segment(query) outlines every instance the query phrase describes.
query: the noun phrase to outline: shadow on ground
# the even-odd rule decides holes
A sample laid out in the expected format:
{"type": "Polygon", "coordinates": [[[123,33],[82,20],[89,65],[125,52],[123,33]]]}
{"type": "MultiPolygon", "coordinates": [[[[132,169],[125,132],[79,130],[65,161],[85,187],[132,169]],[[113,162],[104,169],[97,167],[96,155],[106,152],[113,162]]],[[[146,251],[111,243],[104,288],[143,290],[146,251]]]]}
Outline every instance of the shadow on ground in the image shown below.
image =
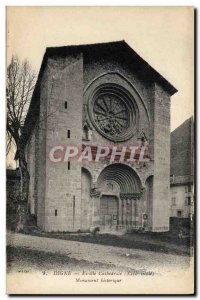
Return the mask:
{"type": "MultiPolygon", "coordinates": [[[[28,273],[38,271],[45,271],[71,270],[69,271],[78,270],[103,270],[132,271],[136,271],[130,268],[125,268],[117,267],[113,264],[106,264],[99,262],[91,262],[84,260],[79,260],[68,256],[64,254],[52,253],[30,249],[31,248],[19,247],[7,246],[7,273],[11,272],[16,271],[20,273],[28,273]]],[[[138,269],[137,272],[141,272],[138,269]]]]}
{"type": "Polygon", "coordinates": [[[120,247],[131,249],[139,249],[149,251],[159,252],[163,253],[183,255],[190,255],[191,253],[192,242],[191,238],[187,237],[180,239],[176,237],[169,233],[141,233],[137,232],[126,234],[121,235],[109,234],[100,234],[94,235],[87,233],[62,233],[56,232],[46,233],[37,231],[30,233],[33,235],[65,240],[79,241],[80,242],[98,244],[120,247]]]}

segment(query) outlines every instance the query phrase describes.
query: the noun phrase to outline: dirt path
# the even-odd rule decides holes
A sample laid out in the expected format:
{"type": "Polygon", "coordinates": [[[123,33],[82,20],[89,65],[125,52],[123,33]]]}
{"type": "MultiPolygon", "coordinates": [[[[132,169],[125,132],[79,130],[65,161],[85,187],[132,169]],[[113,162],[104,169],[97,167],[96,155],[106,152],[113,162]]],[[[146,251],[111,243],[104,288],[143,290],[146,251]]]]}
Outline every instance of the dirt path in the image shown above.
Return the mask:
{"type": "Polygon", "coordinates": [[[170,272],[177,268],[184,270],[189,266],[190,257],[173,255],[135,249],[131,249],[95,244],[49,238],[46,238],[14,233],[9,232],[7,235],[7,245],[18,247],[22,247],[45,252],[62,254],[78,260],[85,260],[92,263],[96,263],[111,264],[117,267],[130,269],[151,271],[156,273],[165,272],[170,272]]]}

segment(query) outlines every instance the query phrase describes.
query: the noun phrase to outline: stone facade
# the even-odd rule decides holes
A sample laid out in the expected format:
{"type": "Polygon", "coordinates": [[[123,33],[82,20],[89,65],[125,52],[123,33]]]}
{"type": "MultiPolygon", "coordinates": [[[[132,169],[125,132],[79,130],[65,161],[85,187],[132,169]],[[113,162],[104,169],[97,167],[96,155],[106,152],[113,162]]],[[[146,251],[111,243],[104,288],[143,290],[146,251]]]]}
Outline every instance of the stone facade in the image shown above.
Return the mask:
{"type": "Polygon", "coordinates": [[[27,143],[27,158],[30,175],[30,192],[29,200],[32,214],[37,215],[37,224],[43,231],[86,231],[95,226],[99,226],[101,231],[129,230],[141,228],[152,231],[169,231],[169,218],[170,188],[169,184],[170,168],[170,96],[177,90],[172,86],[133,51],[124,41],[112,43],[47,49],[42,65],[36,88],[26,122],[28,127],[31,114],[35,121],[30,122],[30,133],[27,143]],[[62,150],[69,146],[77,146],[82,150],[89,145],[94,148],[98,145],[111,148],[116,146],[120,149],[125,146],[130,147],[140,143],[147,143],[151,159],[147,162],[130,161],[111,161],[103,158],[98,161],[78,160],[74,158],[69,161],[62,159],[57,162],[50,160],[50,155],[52,147],[58,147],[56,154],[58,159],[65,154],[62,150]],[[38,112],[34,117],[31,110],[34,105],[39,107],[38,112]],[[121,107],[120,116],[115,109],[121,107]]]}

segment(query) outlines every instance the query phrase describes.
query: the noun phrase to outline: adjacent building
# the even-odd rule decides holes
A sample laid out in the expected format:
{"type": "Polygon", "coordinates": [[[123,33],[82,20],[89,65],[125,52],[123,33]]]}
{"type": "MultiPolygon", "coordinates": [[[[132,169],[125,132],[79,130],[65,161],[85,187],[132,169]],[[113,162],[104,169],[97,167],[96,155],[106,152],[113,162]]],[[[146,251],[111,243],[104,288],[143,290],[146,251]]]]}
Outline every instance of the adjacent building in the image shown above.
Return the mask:
{"type": "Polygon", "coordinates": [[[194,213],[194,121],[192,116],[182,124],[171,133],[171,155],[170,170],[171,174],[170,179],[171,206],[171,210],[170,217],[187,218],[191,218],[194,213]]]}

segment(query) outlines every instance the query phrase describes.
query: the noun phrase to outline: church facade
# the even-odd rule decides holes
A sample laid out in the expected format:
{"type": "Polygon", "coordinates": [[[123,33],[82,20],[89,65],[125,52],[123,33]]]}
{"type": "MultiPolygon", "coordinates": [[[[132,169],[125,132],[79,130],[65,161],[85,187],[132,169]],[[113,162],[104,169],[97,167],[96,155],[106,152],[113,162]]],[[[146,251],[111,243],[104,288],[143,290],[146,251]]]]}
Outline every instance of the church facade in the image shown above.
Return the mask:
{"type": "Polygon", "coordinates": [[[25,123],[27,133],[26,144],[27,161],[30,175],[29,204],[31,213],[36,216],[38,226],[45,231],[87,231],[92,227],[98,226],[102,232],[113,231],[127,231],[140,229],[158,232],[169,231],[170,196],[170,98],[177,90],[164,78],[145,61],[124,41],[109,43],[47,48],[43,60],[35,89],[25,123]],[[67,146],[71,149],[77,148],[82,151],[88,147],[92,149],[93,160],[72,158],[67,160],[66,156],[67,146]],[[132,149],[136,146],[141,150],[142,145],[148,145],[148,159],[144,161],[139,159],[120,159],[128,156],[125,149],[132,149]],[[106,148],[115,149],[116,159],[111,159],[102,154],[106,148]],[[100,146],[99,160],[94,159],[100,146]],[[119,150],[125,148],[124,157],[119,150]]]}

